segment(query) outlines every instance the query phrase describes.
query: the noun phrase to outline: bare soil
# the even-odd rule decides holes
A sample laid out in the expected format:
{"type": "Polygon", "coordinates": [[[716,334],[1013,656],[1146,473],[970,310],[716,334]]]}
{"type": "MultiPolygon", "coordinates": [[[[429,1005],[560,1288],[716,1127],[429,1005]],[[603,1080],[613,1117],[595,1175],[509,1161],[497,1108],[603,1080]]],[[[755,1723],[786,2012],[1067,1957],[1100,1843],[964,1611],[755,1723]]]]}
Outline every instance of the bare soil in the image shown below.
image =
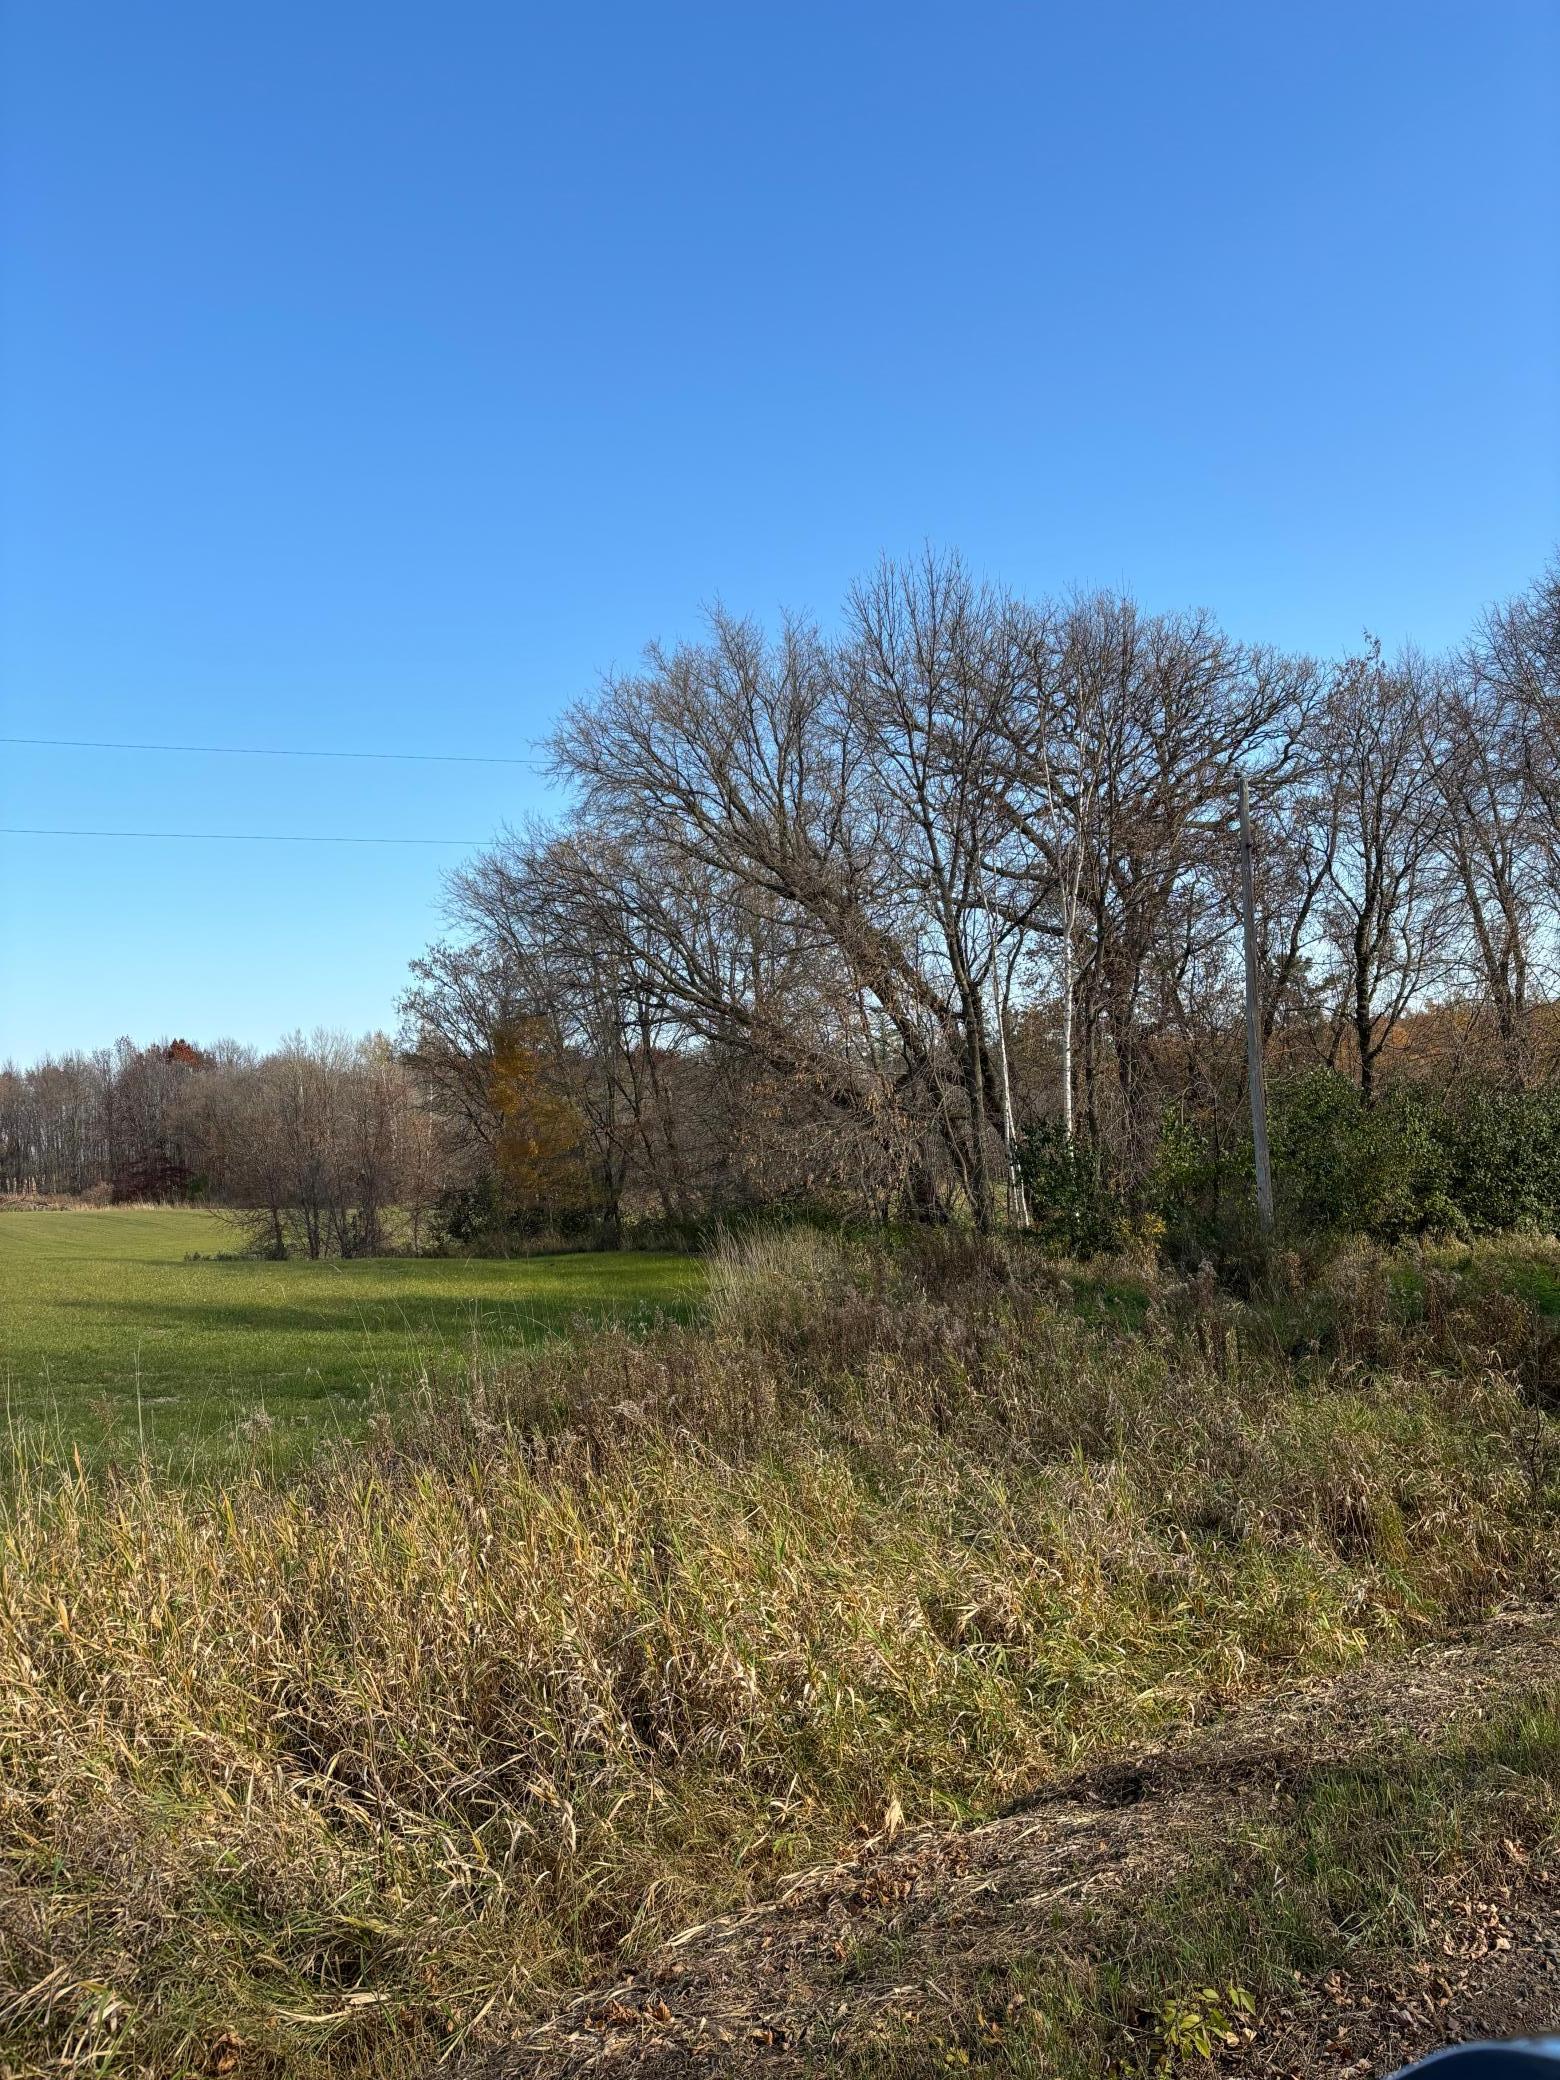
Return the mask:
{"type": "MultiPolygon", "coordinates": [[[[1192,1729],[1148,1753],[1100,1764],[1046,1788],[992,1822],[958,1831],[887,1830],[841,1862],[801,1874],[770,1902],[684,1931],[616,1983],[593,1988],[520,2039],[467,2057],[465,2080],[513,2080],[621,2073],[645,2080],[728,2072],[822,2073],[850,2052],[929,2033],[985,1975],[1028,1959],[1062,1956],[1081,1910],[1129,1908],[1135,1888],[1161,1884],[1178,1863],[1276,1802],[1303,1773],[1476,1723],[1514,1698],[1560,1679],[1560,1614],[1552,1604],[1509,1609],[1462,1636],[1292,1691],[1257,1697],[1216,1724],[1192,1729]]],[[[1218,2060],[1221,2070],[1258,2075],[1377,2074],[1438,2045],[1479,2035],[1538,2033],[1560,2024],[1560,1870],[1514,1843],[1498,1880],[1422,1903],[1431,1936],[1420,1952],[1363,1975],[1341,1970],[1306,1984],[1218,2060]]]]}

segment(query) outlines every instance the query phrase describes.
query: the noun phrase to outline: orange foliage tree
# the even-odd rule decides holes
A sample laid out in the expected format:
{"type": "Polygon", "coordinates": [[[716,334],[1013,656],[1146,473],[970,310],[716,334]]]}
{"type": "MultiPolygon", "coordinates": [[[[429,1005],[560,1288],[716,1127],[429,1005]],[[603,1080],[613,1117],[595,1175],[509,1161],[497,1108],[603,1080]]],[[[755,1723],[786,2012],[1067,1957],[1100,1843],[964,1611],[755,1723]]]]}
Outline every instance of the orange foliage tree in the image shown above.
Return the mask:
{"type": "Polygon", "coordinates": [[[590,1178],[585,1156],[585,1121],[567,1092],[566,1070],[544,1020],[529,1017],[511,1022],[497,1037],[492,1052],[492,1102],[498,1125],[496,1145],[497,1168],[511,1204],[523,1211],[547,1214],[582,1211],[590,1204],[590,1178]]]}

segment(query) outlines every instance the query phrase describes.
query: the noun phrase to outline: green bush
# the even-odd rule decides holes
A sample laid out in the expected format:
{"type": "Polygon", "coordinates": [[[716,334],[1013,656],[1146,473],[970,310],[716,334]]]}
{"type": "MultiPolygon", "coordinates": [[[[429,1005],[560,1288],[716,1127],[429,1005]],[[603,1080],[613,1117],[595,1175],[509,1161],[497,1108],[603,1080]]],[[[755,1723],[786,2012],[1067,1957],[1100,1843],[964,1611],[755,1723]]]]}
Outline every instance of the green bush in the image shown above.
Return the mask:
{"type": "Polygon", "coordinates": [[[1553,1229],[1560,1224],[1560,1092],[1549,1090],[1521,1093],[1475,1090],[1447,1112],[1448,1191],[1472,1232],[1498,1232],[1523,1225],[1553,1229]]]}
{"type": "Polygon", "coordinates": [[[428,1226],[432,1254],[507,1255],[546,1245],[580,1250],[601,1241],[604,1222],[593,1209],[575,1207],[552,1209],[513,1206],[507,1201],[497,1179],[485,1173],[469,1185],[448,1185],[435,1200],[428,1226]]]}
{"type": "MultiPolygon", "coordinates": [[[[1440,1090],[1406,1078],[1390,1084],[1370,1106],[1351,1077],[1321,1066],[1275,1079],[1269,1090],[1269,1133],[1279,1231],[1290,1240],[1358,1235],[1389,1242],[1422,1235],[1478,1236],[1526,1228],[1560,1233],[1560,1088],[1513,1092],[1471,1082],[1440,1090]]],[[[1112,1252],[1156,1223],[1168,1258],[1190,1266],[1206,1258],[1225,1269],[1256,1266],[1266,1252],[1255,1223],[1252,1150],[1249,1131],[1227,1150],[1218,1149],[1204,1118],[1174,1106],[1162,1118],[1153,1162],[1130,1201],[1105,1173],[1097,1150],[1082,1140],[1069,1143],[1054,1122],[1032,1127],[1021,1142],[1020,1160],[1038,1241],[1046,1248],[1077,1258],[1112,1252]]]]}
{"type": "Polygon", "coordinates": [[[1222,1157],[1198,1115],[1179,1104],[1165,1107],[1146,1187],[1147,1208],[1159,1222],[1165,1254],[1171,1262],[1190,1270],[1205,1259],[1226,1265],[1259,1252],[1249,1146],[1222,1157]]]}
{"type": "Polygon", "coordinates": [[[1269,1125],[1280,1224],[1294,1234],[1358,1233],[1386,1240],[1427,1233],[1480,1234],[1525,1226],[1553,1228],[1560,1219],[1560,1092],[1502,1092],[1477,1086],[1441,1093],[1407,1081],[1389,1087],[1375,1106],[1366,1106],[1357,1086],[1344,1075],[1320,1068],[1276,1082],[1270,1094],[1269,1125]]]}
{"type": "Polygon", "coordinates": [[[1058,1123],[1047,1122],[1031,1127],[1020,1141],[1019,1164],[1030,1206],[1034,1233],[1043,1246],[1068,1256],[1086,1257],[1121,1249],[1127,1235],[1127,1209],[1103,1175],[1097,1149],[1078,1139],[1069,1141],[1058,1123]]]}

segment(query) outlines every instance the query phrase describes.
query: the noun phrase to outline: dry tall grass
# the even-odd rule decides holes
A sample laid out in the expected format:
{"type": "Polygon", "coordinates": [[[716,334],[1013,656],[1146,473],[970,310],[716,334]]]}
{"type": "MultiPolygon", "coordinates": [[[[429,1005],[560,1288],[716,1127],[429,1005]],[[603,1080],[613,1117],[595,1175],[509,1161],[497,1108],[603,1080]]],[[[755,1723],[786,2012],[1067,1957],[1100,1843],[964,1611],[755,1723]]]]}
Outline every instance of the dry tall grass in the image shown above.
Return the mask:
{"type": "Polygon", "coordinates": [[[418,2069],[455,2034],[490,2030],[651,1935],[764,1887],[900,1806],[910,1818],[986,1810],[1051,1767],[1302,1667],[1335,1664],[1463,1614],[1551,1565],[1553,1427],[1451,1304],[1409,1337],[1382,1325],[1369,1292],[1296,1370],[1269,1320],[1196,1286],[1156,1292],[1143,1328],[1090,1325],[1059,1274],[998,1253],[855,1251],[807,1237],[729,1249],[716,1268],[712,1323],[635,1340],[612,1332],[526,1354],[466,1405],[425,1405],[285,1485],[259,1472],[220,1489],[81,1474],[17,1453],[0,1506],[0,2043],[13,2071],[393,2073],[418,2069]]]}

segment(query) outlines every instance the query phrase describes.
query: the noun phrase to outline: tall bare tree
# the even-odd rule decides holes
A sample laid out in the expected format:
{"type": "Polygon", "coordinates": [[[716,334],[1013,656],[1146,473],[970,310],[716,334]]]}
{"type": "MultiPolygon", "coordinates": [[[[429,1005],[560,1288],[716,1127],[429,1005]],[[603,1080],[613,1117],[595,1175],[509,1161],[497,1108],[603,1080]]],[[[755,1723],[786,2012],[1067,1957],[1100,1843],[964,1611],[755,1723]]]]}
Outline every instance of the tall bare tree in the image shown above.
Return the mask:
{"type": "Polygon", "coordinates": [[[1378,1064],[1405,1014],[1442,973],[1453,916],[1444,864],[1440,797],[1419,736],[1418,689],[1410,669],[1386,665],[1375,643],[1338,668],[1318,720],[1316,747],[1336,825],[1324,922],[1333,962],[1334,1059],[1348,1038],[1362,1095],[1371,1104],[1378,1089],[1378,1064]]]}

